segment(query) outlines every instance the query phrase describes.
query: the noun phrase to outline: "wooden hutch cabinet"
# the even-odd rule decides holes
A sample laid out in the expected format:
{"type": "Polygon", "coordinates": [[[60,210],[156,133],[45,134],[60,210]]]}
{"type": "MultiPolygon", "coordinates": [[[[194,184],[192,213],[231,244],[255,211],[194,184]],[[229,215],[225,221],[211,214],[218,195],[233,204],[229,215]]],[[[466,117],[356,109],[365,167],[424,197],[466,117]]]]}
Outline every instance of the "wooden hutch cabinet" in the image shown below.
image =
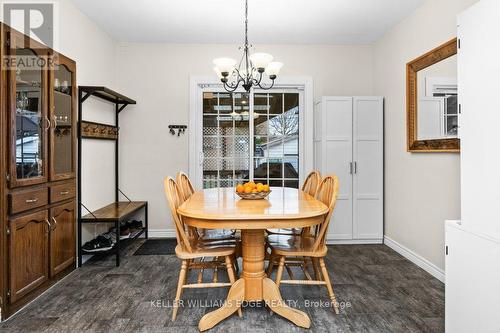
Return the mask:
{"type": "Polygon", "coordinates": [[[76,156],[77,120],[76,106],[77,94],[75,62],[5,25],[1,25],[0,39],[1,43],[0,104],[0,178],[0,272],[0,302],[2,321],[74,269],[76,264],[76,156]]]}

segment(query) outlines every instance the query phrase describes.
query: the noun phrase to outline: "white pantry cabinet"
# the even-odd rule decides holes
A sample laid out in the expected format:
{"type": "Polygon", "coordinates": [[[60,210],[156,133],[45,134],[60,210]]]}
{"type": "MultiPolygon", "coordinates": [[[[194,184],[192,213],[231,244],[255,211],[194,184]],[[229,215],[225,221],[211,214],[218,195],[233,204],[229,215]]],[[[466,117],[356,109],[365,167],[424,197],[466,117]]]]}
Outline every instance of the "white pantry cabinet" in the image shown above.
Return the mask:
{"type": "Polygon", "coordinates": [[[383,97],[345,97],[325,96],[316,104],[314,113],[315,125],[314,145],[315,161],[315,168],[325,175],[333,173],[339,177],[340,189],[335,210],[328,232],[327,241],[331,243],[382,243],[383,237],[383,126],[383,97]]]}

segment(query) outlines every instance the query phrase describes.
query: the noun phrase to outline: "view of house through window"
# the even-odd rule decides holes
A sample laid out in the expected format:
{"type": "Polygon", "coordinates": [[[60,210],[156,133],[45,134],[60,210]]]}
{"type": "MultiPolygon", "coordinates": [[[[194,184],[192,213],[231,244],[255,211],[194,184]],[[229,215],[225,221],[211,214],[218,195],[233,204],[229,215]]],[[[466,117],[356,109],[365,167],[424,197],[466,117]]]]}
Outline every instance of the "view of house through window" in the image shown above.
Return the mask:
{"type": "Polygon", "coordinates": [[[298,188],[299,184],[299,93],[261,92],[252,93],[204,92],[203,99],[203,188],[224,187],[231,187],[251,179],[274,186],[281,186],[298,188]]]}

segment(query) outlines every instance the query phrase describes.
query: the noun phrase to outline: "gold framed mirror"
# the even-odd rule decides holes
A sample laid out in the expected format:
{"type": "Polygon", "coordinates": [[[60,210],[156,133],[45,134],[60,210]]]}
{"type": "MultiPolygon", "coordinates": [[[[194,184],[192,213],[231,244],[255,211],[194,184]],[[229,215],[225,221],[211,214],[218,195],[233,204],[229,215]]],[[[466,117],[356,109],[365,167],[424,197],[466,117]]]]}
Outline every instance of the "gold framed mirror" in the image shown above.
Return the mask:
{"type": "Polygon", "coordinates": [[[407,73],[407,151],[412,152],[460,152],[460,141],[458,137],[458,123],[459,111],[457,81],[457,39],[455,38],[410,62],[406,65],[407,73]]]}

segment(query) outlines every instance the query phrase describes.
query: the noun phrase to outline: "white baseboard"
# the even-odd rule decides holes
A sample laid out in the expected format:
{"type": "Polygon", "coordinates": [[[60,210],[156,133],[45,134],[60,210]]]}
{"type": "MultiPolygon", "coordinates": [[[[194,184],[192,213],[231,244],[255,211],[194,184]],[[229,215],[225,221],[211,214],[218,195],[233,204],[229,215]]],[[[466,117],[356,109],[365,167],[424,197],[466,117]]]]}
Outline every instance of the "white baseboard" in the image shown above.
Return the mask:
{"type": "Polygon", "coordinates": [[[395,251],[427,272],[439,280],[444,283],[445,281],[445,271],[441,269],[426,259],[411,250],[388,237],[384,235],[384,244],[386,245],[395,251]]]}
{"type": "Polygon", "coordinates": [[[151,238],[176,238],[176,234],[175,229],[149,229],[148,232],[148,237],[151,238]]]}
{"type": "Polygon", "coordinates": [[[332,239],[328,239],[327,237],[326,244],[331,245],[346,245],[350,244],[352,245],[373,244],[383,244],[383,239],[332,239]]]}

